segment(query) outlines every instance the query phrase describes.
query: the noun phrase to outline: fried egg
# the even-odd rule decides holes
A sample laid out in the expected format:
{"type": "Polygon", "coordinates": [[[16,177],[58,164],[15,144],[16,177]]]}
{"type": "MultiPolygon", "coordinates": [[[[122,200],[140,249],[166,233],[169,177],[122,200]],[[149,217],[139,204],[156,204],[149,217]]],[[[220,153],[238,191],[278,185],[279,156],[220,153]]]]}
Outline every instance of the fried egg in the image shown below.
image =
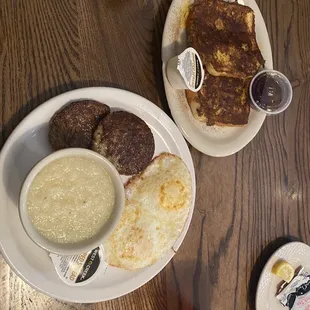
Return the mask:
{"type": "Polygon", "coordinates": [[[145,267],[154,263],[164,256],[173,246],[180,234],[186,222],[191,204],[192,199],[191,176],[184,162],[177,156],[167,153],[163,153],[152,161],[150,165],[140,174],[129,180],[125,187],[126,199],[126,205],[120,222],[116,229],[104,244],[105,254],[107,263],[113,266],[129,270],[133,270],[145,267]]]}

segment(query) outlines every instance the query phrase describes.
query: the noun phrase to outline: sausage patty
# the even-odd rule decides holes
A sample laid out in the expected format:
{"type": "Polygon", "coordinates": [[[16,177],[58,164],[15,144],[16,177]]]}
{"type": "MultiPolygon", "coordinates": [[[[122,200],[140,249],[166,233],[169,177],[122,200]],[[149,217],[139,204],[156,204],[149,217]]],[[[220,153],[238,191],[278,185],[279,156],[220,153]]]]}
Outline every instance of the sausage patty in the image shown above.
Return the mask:
{"type": "Polygon", "coordinates": [[[137,174],[147,167],[151,161],[154,153],[155,146],[153,134],[150,129],[144,121],[135,115],[131,113],[123,111],[118,111],[110,114],[100,121],[94,135],[93,150],[99,153],[111,161],[120,174],[127,175],[137,174]]]}
{"type": "Polygon", "coordinates": [[[107,105],[91,100],[84,100],[82,101],[71,103],[59,111],[55,113],[50,121],[49,138],[50,143],[54,150],[56,150],[73,147],[86,148],[91,148],[92,142],[93,134],[100,120],[110,113],[110,109],[107,105]]]}

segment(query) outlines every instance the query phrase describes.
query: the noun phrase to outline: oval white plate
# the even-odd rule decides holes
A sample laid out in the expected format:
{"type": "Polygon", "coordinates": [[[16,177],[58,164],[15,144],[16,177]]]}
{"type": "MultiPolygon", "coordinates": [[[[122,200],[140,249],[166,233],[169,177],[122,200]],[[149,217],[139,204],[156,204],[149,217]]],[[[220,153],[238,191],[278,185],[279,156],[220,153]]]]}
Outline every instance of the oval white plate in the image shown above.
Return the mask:
{"type": "MultiPolygon", "coordinates": [[[[198,121],[193,117],[183,90],[176,90],[171,87],[166,77],[165,69],[167,61],[172,57],[180,53],[186,48],[185,13],[189,5],[189,1],[185,0],[173,0],[167,16],[166,22],[163,35],[162,47],[163,75],[166,94],[169,106],[173,117],[177,125],[187,140],[198,150],[208,155],[218,157],[227,156],[236,153],[251,141],[259,131],[265,119],[265,114],[251,110],[248,125],[241,127],[229,127],[207,126],[203,123],[198,121]]],[[[266,61],[265,68],[273,69],[272,53],[268,33],[263,18],[255,0],[244,0],[244,3],[253,9],[255,13],[257,41],[263,56],[266,61]]]]}
{"type": "Polygon", "coordinates": [[[282,305],[275,297],[277,289],[277,285],[281,282],[281,279],[271,273],[272,266],[281,258],[289,263],[295,268],[302,266],[309,270],[310,270],[310,247],[302,242],[290,242],[279,249],[274,253],[268,261],[263,270],[259,280],[256,295],[256,310],[282,310],[286,309],[282,305]]]}
{"type": "Polygon", "coordinates": [[[115,298],[133,291],[154,277],[171,259],[183,241],[189,226],[193,212],[196,188],[194,168],[190,152],[182,135],[171,119],[158,107],[143,97],[123,90],[111,88],[97,87],[80,89],[65,93],[49,100],[30,113],[16,128],[5,143],[0,156],[0,195],[1,199],[0,208],[0,249],[4,257],[13,270],[26,282],[41,292],[61,300],[82,303],[103,301],[115,298]],[[192,179],[193,199],[188,219],[182,232],[173,249],[154,265],[137,271],[131,272],[109,266],[103,277],[99,277],[90,284],[82,287],[71,287],[63,283],[58,277],[47,252],[37,246],[32,242],[23,229],[18,215],[18,204],[19,192],[26,175],[35,164],[44,157],[52,152],[48,142],[48,122],[56,111],[69,102],[82,99],[93,99],[107,104],[114,110],[122,109],[134,113],[145,121],[152,130],[155,140],[155,155],[165,151],[180,156],[186,164],[191,174],[192,179]]]}

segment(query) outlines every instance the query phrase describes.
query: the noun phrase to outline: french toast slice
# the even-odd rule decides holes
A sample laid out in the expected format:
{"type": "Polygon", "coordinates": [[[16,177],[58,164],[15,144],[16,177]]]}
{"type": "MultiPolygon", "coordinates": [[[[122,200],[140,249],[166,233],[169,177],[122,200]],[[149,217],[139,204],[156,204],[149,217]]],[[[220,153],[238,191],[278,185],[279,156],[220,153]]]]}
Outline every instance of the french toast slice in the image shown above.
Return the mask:
{"type": "Polygon", "coordinates": [[[209,60],[207,61],[206,68],[209,73],[215,76],[221,76],[237,78],[246,79],[253,77],[262,67],[262,58],[260,54],[255,51],[251,50],[248,43],[237,44],[232,42],[228,44],[224,43],[217,43],[213,45],[213,49],[209,56],[209,60]]]}
{"type": "Polygon", "coordinates": [[[221,0],[197,0],[192,4],[187,21],[189,23],[194,23],[202,25],[201,31],[206,31],[210,29],[215,29],[219,31],[223,31],[229,33],[238,33],[255,34],[255,18],[253,10],[250,7],[238,4],[239,3],[232,3],[221,0]]]}
{"type": "Polygon", "coordinates": [[[250,107],[247,102],[247,91],[249,80],[221,77],[216,77],[209,74],[206,74],[203,86],[199,92],[195,93],[188,90],[186,92],[187,99],[193,115],[198,121],[204,122],[209,126],[217,125],[220,126],[243,126],[247,124],[250,111],[250,107]]]}
{"type": "Polygon", "coordinates": [[[194,47],[201,56],[209,73],[216,76],[232,77],[245,79],[254,76],[257,71],[263,67],[264,61],[256,41],[255,24],[255,18],[253,10],[246,6],[240,5],[236,3],[230,3],[220,0],[201,0],[195,2],[190,11],[187,22],[188,41],[190,45],[194,47]]]}

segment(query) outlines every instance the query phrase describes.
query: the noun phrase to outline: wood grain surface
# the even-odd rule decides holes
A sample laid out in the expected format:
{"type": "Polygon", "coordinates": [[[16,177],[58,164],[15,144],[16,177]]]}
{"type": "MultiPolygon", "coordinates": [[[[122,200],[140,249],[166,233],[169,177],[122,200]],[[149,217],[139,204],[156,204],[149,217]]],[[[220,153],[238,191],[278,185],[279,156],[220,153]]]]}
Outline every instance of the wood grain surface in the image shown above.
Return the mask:
{"type": "MultiPolygon", "coordinates": [[[[82,305],[62,303],[37,292],[24,283],[11,271],[4,261],[0,258],[0,310],[17,309],[59,310],[76,309],[102,310],[107,309],[204,309],[208,310],[227,309],[254,309],[255,290],[260,272],[263,266],[274,250],[289,240],[299,240],[310,244],[310,130],[310,0],[257,0],[266,22],[272,44],[275,68],[280,70],[288,76],[294,86],[294,99],[290,108],[280,116],[268,117],[262,129],[254,140],[238,154],[225,158],[210,158],[191,148],[197,175],[197,200],[191,226],[183,244],[171,263],[151,281],[131,294],[109,302],[82,305]]],[[[169,113],[163,89],[160,51],[162,31],[171,0],[30,0],[2,0],[0,6],[0,95],[1,145],[24,116],[46,100],[65,91],[86,86],[115,86],[135,92],[151,100],[169,113]]]]}

